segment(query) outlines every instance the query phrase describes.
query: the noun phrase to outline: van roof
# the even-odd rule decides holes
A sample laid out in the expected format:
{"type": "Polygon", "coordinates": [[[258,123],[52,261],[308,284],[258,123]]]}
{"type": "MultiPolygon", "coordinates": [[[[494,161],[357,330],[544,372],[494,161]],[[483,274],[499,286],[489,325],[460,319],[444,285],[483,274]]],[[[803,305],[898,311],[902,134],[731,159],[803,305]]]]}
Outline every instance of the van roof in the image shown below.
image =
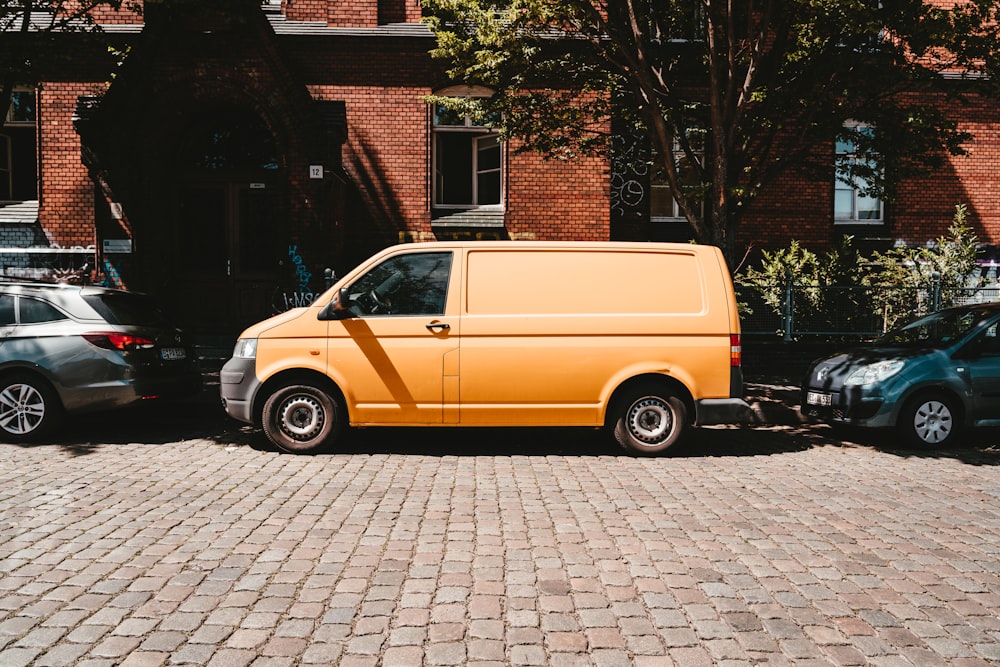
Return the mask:
{"type": "Polygon", "coordinates": [[[605,248],[609,249],[664,250],[693,250],[697,252],[716,252],[716,246],[688,243],[624,241],[570,241],[548,240],[456,240],[454,241],[431,241],[397,244],[385,249],[406,247],[447,248],[494,248],[524,249],[531,248],[590,249],[605,248]]]}

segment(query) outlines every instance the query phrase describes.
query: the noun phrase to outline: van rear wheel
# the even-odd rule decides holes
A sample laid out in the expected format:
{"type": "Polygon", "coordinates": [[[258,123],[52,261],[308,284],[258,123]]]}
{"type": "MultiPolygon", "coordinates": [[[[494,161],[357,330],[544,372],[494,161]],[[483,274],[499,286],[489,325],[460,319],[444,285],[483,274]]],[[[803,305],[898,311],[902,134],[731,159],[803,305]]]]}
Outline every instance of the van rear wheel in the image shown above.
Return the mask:
{"type": "Polygon", "coordinates": [[[264,432],[269,440],[282,451],[299,454],[314,454],[332,446],[343,432],[346,412],[340,402],[319,388],[309,385],[289,385],[274,392],[264,404],[262,419],[264,432]]]}
{"type": "Polygon", "coordinates": [[[659,454],[671,447],[679,440],[686,426],[687,412],[682,400],[662,389],[648,387],[630,394],[617,404],[615,418],[614,434],[617,441],[622,447],[636,454],[647,455],[659,454]]]}

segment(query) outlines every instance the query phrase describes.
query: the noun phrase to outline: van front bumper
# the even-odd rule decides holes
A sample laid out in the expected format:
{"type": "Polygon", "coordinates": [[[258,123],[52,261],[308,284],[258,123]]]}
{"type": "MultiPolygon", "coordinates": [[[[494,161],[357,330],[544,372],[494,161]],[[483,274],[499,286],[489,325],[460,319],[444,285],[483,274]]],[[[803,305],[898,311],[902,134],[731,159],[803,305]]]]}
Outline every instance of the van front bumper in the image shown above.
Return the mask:
{"type": "Polygon", "coordinates": [[[253,405],[253,399],[260,385],[255,372],[256,360],[252,358],[232,358],[220,369],[220,397],[225,411],[233,418],[250,424],[254,424],[253,405]]]}
{"type": "Polygon", "coordinates": [[[723,399],[703,399],[695,401],[695,426],[719,424],[746,423],[752,421],[753,415],[752,409],[747,402],[739,398],[727,398],[723,399]]]}

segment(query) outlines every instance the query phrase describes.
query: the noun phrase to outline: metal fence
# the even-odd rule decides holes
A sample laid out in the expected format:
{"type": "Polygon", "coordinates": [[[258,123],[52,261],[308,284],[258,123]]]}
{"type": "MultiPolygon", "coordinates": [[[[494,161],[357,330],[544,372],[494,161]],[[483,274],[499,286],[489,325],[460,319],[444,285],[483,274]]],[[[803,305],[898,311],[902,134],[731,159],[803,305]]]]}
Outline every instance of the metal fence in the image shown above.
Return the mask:
{"type": "Polygon", "coordinates": [[[948,306],[1000,301],[1000,283],[984,287],[944,288],[937,284],[927,287],[853,286],[831,286],[809,287],[789,284],[764,286],[737,285],[736,289],[741,311],[742,330],[745,335],[765,335],[781,337],[786,340],[806,336],[819,336],[862,339],[873,338],[911,318],[948,306]]]}

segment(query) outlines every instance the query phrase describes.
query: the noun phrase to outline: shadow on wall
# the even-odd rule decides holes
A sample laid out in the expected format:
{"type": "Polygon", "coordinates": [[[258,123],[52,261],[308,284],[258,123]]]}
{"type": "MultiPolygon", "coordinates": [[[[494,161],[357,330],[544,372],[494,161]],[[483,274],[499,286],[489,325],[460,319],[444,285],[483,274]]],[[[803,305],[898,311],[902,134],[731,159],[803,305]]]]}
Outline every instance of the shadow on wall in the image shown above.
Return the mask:
{"type": "Polygon", "coordinates": [[[377,251],[400,242],[403,232],[407,231],[406,215],[393,185],[386,180],[385,171],[382,166],[382,155],[369,140],[362,136],[351,141],[353,149],[348,158],[346,168],[351,177],[351,185],[345,190],[345,204],[347,224],[345,231],[345,258],[351,265],[338,269],[337,274],[342,274],[377,251]]]}

